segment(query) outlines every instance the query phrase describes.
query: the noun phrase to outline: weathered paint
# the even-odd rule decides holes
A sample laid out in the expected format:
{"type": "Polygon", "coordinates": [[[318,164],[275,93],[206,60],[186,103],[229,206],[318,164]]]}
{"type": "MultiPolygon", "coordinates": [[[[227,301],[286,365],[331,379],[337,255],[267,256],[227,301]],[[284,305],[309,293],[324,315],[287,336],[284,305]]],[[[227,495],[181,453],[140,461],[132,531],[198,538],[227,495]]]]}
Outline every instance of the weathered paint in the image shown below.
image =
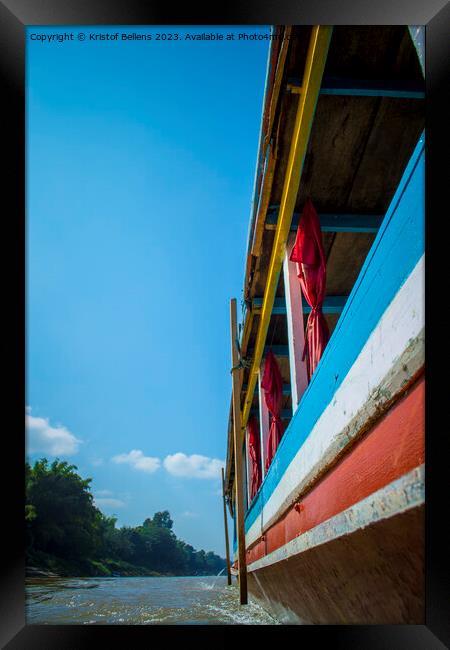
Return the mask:
{"type": "Polygon", "coordinates": [[[249,573],[249,596],[258,601],[282,623],[307,624],[420,624],[425,622],[424,519],[423,482],[420,478],[417,482],[413,480],[404,485],[406,493],[400,485],[366,503],[367,512],[353,509],[339,516],[343,521],[326,522],[318,528],[292,542],[300,547],[300,551],[249,573]],[[328,542],[327,526],[333,529],[340,525],[346,530],[353,526],[354,532],[343,534],[328,542]],[[396,511],[395,516],[385,516],[386,511],[396,511]],[[398,508],[403,501],[405,508],[398,508]],[[362,526],[362,522],[373,522],[362,526]]]}
{"type": "Polygon", "coordinates": [[[312,427],[308,430],[307,411],[302,419],[298,417],[305,405],[305,396],[280,443],[274,460],[277,472],[270,477],[270,467],[263,487],[264,493],[258,497],[269,495],[264,502],[261,497],[260,503],[265,506],[255,513],[255,500],[246,518],[246,527],[249,544],[259,536],[261,528],[270,525],[299,493],[309,486],[364,429],[370,421],[391,404],[396,395],[412,380],[424,363],[424,329],[423,278],[424,262],[422,257],[421,260],[388,308],[377,326],[370,336],[344,380],[334,394],[333,399],[324,410],[312,427]],[[293,458],[284,471],[281,466],[289,452],[293,458]],[[269,492],[267,486],[269,477],[274,488],[269,492]],[[296,433],[300,440],[293,438],[296,433]],[[291,438],[286,441],[289,432],[291,438]]]}
{"type": "MultiPolygon", "coordinates": [[[[422,377],[406,396],[399,400],[349,452],[306,495],[294,505],[270,528],[264,532],[265,540],[260,540],[247,551],[247,562],[252,562],[277,549],[283,547],[286,543],[312,529],[369,496],[423,464],[424,460],[424,380],[422,377]]],[[[246,541],[248,546],[248,535],[246,541]]]]}
{"type": "Polygon", "coordinates": [[[296,412],[285,433],[258,495],[247,516],[246,526],[248,530],[261,513],[263,505],[269,506],[270,516],[264,515],[264,522],[273,515],[299,483],[299,455],[307,461],[307,468],[302,461],[304,475],[319,461],[332,438],[338,436],[368,400],[372,393],[389,373],[395,361],[405,350],[410,340],[420,338],[423,325],[424,173],[424,135],[422,135],[392,201],[382,226],[367,257],[328,345],[296,412]],[[294,459],[292,477],[281,479],[294,459]],[[298,453],[313,431],[312,445],[298,453]],[[272,499],[276,487],[281,494],[272,499]]]}
{"type": "Polygon", "coordinates": [[[252,571],[284,560],[291,556],[304,552],[314,547],[331,542],[344,535],[349,535],[364,527],[372,524],[382,519],[393,517],[424,504],[425,498],[424,464],[420,466],[373,493],[350,507],[304,532],[292,537],[289,541],[272,550],[268,549],[268,553],[256,559],[248,553],[249,561],[248,570],[252,571]]]}

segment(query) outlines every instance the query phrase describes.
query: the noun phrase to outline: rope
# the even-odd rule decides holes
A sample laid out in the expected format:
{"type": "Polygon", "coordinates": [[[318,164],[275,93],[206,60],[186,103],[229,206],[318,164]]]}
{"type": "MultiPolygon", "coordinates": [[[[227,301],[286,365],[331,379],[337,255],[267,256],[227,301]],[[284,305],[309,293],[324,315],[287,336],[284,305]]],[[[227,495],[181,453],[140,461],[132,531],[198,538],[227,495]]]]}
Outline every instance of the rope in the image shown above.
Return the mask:
{"type": "Polygon", "coordinates": [[[238,365],[231,367],[230,373],[232,374],[234,370],[243,369],[247,369],[251,367],[251,358],[243,357],[241,351],[239,339],[241,330],[241,323],[238,327],[239,334],[236,336],[235,343],[238,352],[239,360],[238,365]]]}

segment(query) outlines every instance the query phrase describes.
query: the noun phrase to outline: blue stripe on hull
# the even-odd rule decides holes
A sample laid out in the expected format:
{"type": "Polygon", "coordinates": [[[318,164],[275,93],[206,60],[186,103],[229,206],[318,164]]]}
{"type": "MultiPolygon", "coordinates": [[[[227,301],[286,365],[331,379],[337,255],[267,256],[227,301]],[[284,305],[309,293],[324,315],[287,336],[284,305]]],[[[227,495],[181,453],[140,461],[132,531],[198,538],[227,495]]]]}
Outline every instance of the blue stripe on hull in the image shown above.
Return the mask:
{"type": "Polygon", "coordinates": [[[264,504],[270,497],[294,457],[305,441],[319,417],[331,401],[336,390],[340,386],[364,345],[385,311],[418,262],[424,251],[424,134],[422,134],[400,182],[379,232],[368,255],[322,358],[281,441],[274,459],[256,497],[246,515],[245,526],[246,532],[260,514],[264,504]]]}

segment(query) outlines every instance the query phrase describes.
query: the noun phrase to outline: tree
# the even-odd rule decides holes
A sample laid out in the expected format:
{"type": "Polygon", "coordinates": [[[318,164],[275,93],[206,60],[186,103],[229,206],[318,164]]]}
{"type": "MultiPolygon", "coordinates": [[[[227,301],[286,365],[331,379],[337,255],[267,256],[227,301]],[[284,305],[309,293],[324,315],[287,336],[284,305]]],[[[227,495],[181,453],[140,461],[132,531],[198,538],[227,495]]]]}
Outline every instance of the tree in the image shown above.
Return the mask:
{"type": "Polygon", "coordinates": [[[164,511],[155,513],[153,518],[153,522],[157,527],[164,528],[171,530],[173,525],[173,521],[170,517],[170,513],[166,510],[164,511]]]}
{"type": "Polygon", "coordinates": [[[108,571],[108,562],[123,562],[133,565],[131,569],[154,571],[179,575],[194,575],[217,574],[226,562],[211,552],[197,551],[190,545],[178,539],[172,529],[173,523],[168,510],[156,512],[152,518],[146,518],[141,526],[116,528],[117,518],[104,515],[94,504],[90,488],[91,478],[84,479],[76,473],[77,467],[56,459],[51,465],[45,458],[35,462],[33,468],[26,462],[25,473],[27,499],[25,509],[28,559],[51,566],[62,567],[63,571],[77,571],[74,575],[89,575],[93,571],[108,571]]]}
{"type": "Polygon", "coordinates": [[[64,558],[74,560],[81,559],[95,554],[101,544],[101,533],[100,529],[101,513],[93,504],[93,498],[90,492],[90,479],[82,479],[76,472],[77,466],[69,465],[66,461],[60,462],[57,458],[50,466],[46,458],[36,462],[33,468],[28,467],[26,475],[27,509],[28,513],[27,524],[29,537],[33,540],[33,548],[64,558]]]}

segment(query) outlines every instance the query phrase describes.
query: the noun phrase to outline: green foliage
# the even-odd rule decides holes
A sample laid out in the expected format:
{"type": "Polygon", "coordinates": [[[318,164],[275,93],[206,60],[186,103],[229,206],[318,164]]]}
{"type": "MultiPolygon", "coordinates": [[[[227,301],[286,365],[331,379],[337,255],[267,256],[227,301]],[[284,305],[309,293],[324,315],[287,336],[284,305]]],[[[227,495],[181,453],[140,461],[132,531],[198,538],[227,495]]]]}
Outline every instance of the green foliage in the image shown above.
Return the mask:
{"type": "Polygon", "coordinates": [[[158,527],[163,528],[172,529],[173,523],[172,519],[170,518],[170,514],[167,510],[160,512],[156,512],[153,518],[153,524],[158,527]]]}
{"type": "Polygon", "coordinates": [[[47,459],[41,459],[32,467],[26,463],[26,490],[27,500],[25,511],[28,562],[65,575],[111,575],[115,573],[122,575],[215,575],[225,567],[225,560],[212,552],[196,551],[192,546],[177,538],[172,529],[174,523],[167,510],[156,512],[152,518],[147,518],[141,526],[116,528],[117,518],[105,516],[94,504],[90,488],[91,478],[83,479],[76,473],[77,467],[57,459],[49,465],[47,459]]]}
{"type": "Polygon", "coordinates": [[[36,462],[33,468],[29,468],[26,474],[26,484],[28,513],[33,513],[33,517],[28,516],[27,522],[29,534],[35,548],[48,553],[71,560],[88,557],[95,554],[101,542],[100,525],[102,514],[93,504],[93,498],[90,492],[90,479],[82,479],[75,471],[78,467],[56,460],[50,466],[46,458],[36,462]]]}
{"type": "Polygon", "coordinates": [[[92,565],[95,575],[102,576],[111,576],[112,572],[111,571],[105,564],[95,560],[91,560],[90,563],[92,565]]]}

